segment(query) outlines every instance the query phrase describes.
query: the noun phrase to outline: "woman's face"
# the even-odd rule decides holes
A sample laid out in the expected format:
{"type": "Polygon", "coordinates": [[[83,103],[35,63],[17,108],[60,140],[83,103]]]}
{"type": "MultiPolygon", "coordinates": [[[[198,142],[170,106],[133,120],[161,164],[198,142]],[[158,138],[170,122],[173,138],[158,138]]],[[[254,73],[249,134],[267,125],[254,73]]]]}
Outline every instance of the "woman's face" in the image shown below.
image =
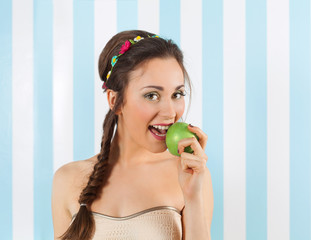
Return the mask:
{"type": "Polygon", "coordinates": [[[161,133],[151,128],[151,125],[170,125],[179,120],[184,112],[185,104],[184,97],[185,89],[183,72],[177,61],[173,58],[156,58],[146,62],[130,74],[130,79],[128,87],[125,93],[125,103],[121,110],[122,114],[121,120],[125,131],[129,136],[130,141],[133,141],[140,146],[154,153],[162,152],[166,150],[165,137],[166,131],[161,133]]]}

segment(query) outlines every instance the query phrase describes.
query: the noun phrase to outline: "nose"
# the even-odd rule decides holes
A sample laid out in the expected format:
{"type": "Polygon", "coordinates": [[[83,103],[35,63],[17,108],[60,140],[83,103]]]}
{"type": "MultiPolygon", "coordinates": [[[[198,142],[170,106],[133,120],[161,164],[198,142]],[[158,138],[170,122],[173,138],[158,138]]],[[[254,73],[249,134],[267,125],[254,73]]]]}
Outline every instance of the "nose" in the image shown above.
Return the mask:
{"type": "Polygon", "coordinates": [[[161,107],[161,115],[166,118],[169,119],[174,119],[176,115],[176,111],[174,102],[170,99],[169,100],[163,101],[163,103],[161,107]]]}

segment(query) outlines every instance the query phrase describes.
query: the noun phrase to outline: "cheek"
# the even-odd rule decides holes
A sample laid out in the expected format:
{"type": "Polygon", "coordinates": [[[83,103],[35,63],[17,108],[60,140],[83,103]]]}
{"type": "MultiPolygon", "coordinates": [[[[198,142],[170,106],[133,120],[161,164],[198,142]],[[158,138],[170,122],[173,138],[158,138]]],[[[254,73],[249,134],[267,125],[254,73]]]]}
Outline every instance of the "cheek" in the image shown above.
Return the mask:
{"type": "Polygon", "coordinates": [[[141,123],[145,125],[149,124],[150,121],[154,115],[154,109],[150,107],[150,105],[142,103],[136,106],[134,113],[135,118],[139,121],[137,122],[143,122],[141,123]]]}

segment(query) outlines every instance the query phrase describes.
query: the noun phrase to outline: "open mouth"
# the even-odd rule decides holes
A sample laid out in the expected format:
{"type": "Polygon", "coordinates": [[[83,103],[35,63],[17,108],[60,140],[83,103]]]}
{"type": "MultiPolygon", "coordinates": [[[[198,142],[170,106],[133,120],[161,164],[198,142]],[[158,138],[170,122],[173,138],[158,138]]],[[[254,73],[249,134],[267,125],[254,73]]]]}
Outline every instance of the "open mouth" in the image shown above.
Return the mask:
{"type": "Polygon", "coordinates": [[[153,134],[157,136],[162,138],[165,137],[168,130],[168,129],[171,125],[166,126],[150,125],[148,128],[153,134]]]}
{"type": "Polygon", "coordinates": [[[166,136],[167,130],[163,129],[165,130],[157,128],[156,128],[152,126],[149,126],[148,129],[153,133],[156,135],[161,137],[166,136]]]}

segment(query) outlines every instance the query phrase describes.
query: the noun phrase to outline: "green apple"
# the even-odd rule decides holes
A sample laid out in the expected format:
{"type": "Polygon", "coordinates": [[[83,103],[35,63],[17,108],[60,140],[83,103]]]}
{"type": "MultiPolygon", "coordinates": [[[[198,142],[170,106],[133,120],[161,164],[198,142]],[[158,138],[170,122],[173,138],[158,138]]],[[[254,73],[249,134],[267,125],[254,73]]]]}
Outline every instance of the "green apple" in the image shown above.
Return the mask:
{"type": "MultiPolygon", "coordinates": [[[[166,144],[170,153],[176,156],[181,156],[178,152],[178,142],[183,139],[188,138],[196,137],[198,141],[199,139],[195,133],[191,132],[188,128],[189,124],[182,122],[177,122],[172,125],[169,128],[166,135],[166,144]]],[[[193,151],[190,146],[188,146],[183,150],[188,153],[193,153],[193,151]]]]}

